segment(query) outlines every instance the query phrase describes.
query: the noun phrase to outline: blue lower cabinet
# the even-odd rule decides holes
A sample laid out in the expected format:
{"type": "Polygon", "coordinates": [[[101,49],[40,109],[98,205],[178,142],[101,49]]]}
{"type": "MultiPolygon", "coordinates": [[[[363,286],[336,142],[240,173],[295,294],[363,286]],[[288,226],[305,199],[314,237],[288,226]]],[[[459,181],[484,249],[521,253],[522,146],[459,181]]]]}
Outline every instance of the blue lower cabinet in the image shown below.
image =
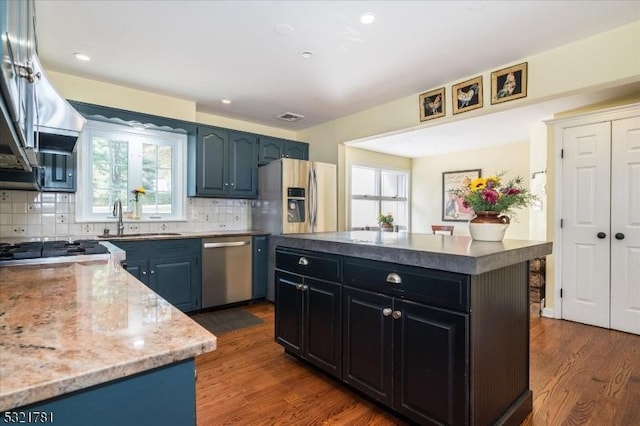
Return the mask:
{"type": "Polygon", "coordinates": [[[130,273],[174,306],[184,312],[190,312],[201,308],[201,256],[200,239],[181,239],[177,240],[131,241],[111,240],[111,242],[126,251],[126,260],[123,264],[130,273]]]}
{"type": "Polygon", "coordinates": [[[32,405],[1,413],[1,420],[16,418],[16,423],[27,423],[58,424],[68,426],[111,426],[115,425],[126,426],[180,426],[196,425],[195,378],[195,364],[192,358],[187,360],[71,393],[32,405]]]}
{"type": "Polygon", "coordinates": [[[259,235],[253,237],[252,248],[253,246],[253,254],[252,261],[253,265],[252,278],[252,299],[264,298],[267,296],[268,282],[268,235],[259,235]]]}

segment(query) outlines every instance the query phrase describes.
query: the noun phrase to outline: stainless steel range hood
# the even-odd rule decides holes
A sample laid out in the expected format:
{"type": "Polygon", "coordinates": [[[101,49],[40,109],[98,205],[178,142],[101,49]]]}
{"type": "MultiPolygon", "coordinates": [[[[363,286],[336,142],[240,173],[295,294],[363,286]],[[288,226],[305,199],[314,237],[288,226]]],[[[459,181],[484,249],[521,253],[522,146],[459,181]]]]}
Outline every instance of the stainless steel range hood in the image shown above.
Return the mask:
{"type": "Polygon", "coordinates": [[[16,123],[12,119],[7,107],[8,101],[3,97],[2,108],[0,120],[0,188],[15,189],[38,189],[40,184],[41,171],[37,162],[38,158],[37,152],[72,153],[75,149],[77,140],[86,122],[83,116],[76,111],[57,91],[50,82],[36,55],[33,59],[33,71],[34,81],[29,88],[33,90],[33,97],[36,108],[27,109],[33,113],[33,126],[27,126],[28,132],[33,132],[33,146],[27,146],[20,132],[16,131],[16,123]]]}

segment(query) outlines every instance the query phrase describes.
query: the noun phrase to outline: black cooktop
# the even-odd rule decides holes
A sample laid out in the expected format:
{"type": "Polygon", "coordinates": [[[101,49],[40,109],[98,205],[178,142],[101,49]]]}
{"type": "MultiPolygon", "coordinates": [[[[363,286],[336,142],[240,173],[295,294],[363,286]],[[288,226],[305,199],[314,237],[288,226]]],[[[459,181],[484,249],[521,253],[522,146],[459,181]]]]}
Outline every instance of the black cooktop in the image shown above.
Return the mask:
{"type": "Polygon", "coordinates": [[[99,254],[108,253],[108,249],[96,240],[77,240],[72,242],[64,241],[27,242],[11,244],[5,243],[0,243],[0,261],[7,260],[16,260],[46,257],[71,256],[90,254],[99,254]]]}

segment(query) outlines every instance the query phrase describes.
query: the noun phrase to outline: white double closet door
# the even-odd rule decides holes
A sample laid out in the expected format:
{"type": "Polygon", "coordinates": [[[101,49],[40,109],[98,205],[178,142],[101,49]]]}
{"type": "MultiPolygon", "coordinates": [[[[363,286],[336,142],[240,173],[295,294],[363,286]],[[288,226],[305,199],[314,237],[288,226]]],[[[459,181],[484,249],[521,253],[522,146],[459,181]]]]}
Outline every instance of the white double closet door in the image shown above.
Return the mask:
{"type": "Polygon", "coordinates": [[[573,321],[640,334],[640,116],[566,128],[562,129],[562,224],[561,235],[562,269],[561,276],[562,299],[562,318],[573,321]]]}

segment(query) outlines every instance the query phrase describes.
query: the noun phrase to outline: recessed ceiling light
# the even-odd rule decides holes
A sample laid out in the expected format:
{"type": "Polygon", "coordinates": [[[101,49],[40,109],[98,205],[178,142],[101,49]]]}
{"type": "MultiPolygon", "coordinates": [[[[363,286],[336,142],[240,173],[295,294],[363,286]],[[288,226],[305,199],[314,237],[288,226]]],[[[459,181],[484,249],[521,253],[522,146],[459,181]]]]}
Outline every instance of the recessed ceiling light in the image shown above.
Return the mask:
{"type": "Polygon", "coordinates": [[[232,101],[229,99],[223,99],[220,101],[224,104],[230,104],[232,101]]]}
{"type": "Polygon", "coordinates": [[[275,32],[280,35],[285,36],[289,35],[293,33],[293,27],[287,24],[279,24],[274,27],[275,32]]]}
{"type": "Polygon", "coordinates": [[[313,52],[309,50],[303,50],[299,52],[300,56],[305,59],[311,58],[313,56],[313,52]]]}
{"type": "Polygon", "coordinates": [[[370,12],[365,12],[360,15],[360,22],[363,24],[370,24],[374,22],[376,18],[374,14],[370,12]]]}
{"type": "Polygon", "coordinates": [[[73,55],[77,60],[84,61],[90,61],[91,59],[88,55],[81,53],[74,53],[73,55]]]}

